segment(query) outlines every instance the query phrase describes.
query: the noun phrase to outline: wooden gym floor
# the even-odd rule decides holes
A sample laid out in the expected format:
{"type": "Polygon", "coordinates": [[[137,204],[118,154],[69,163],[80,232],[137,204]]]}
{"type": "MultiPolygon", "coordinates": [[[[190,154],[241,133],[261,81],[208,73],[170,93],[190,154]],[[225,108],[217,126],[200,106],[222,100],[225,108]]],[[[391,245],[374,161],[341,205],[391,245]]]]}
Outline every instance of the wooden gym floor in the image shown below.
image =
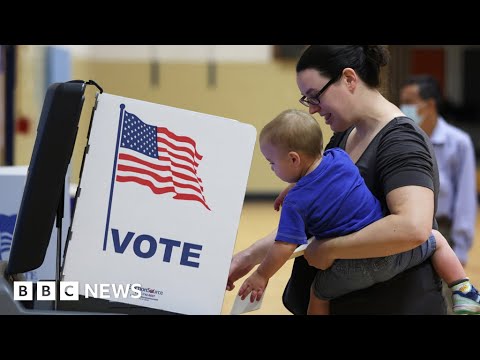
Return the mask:
{"type": "MultiPolygon", "coordinates": [[[[243,208],[235,248],[235,252],[245,248],[258,239],[269,233],[278,223],[279,217],[279,213],[273,209],[273,201],[246,201],[243,208]]],[[[289,277],[293,262],[290,261],[270,279],[269,283],[264,296],[262,307],[258,310],[247,314],[252,315],[265,315],[269,314],[282,315],[290,315],[281,302],[281,297],[285,285],[289,277]]],[[[480,281],[480,208],[477,216],[476,235],[473,246],[470,253],[466,271],[473,283],[479,287],[480,281]]],[[[232,291],[226,291],[222,310],[222,314],[229,314],[238,290],[243,282],[243,278],[236,282],[236,288],[232,291]]]]}

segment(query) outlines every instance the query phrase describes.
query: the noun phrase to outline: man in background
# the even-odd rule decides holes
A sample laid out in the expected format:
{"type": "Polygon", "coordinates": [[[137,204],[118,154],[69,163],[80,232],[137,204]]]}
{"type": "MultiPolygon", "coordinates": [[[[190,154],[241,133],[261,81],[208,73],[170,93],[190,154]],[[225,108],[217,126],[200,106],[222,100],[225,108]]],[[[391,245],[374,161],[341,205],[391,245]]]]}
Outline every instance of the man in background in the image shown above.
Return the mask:
{"type": "MultiPolygon", "coordinates": [[[[476,172],[476,165],[474,147],[470,136],[462,130],[446,122],[440,113],[443,101],[438,82],[431,75],[416,75],[407,79],[400,92],[400,108],[404,113],[418,124],[428,134],[433,145],[438,165],[440,180],[440,187],[436,217],[439,227],[439,231],[445,236],[461,262],[465,267],[468,259],[468,253],[472,246],[475,229],[477,205],[476,172]]],[[[450,302],[450,296],[446,296],[448,301],[450,302]]]]}

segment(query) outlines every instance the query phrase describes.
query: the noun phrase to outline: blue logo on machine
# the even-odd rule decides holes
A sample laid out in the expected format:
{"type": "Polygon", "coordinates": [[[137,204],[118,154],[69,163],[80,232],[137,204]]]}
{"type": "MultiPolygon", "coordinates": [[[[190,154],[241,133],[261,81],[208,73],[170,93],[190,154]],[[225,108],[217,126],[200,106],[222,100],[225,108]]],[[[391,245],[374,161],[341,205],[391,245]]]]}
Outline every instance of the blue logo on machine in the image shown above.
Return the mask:
{"type": "MultiPolygon", "coordinates": [[[[10,253],[13,236],[14,229],[17,217],[17,214],[11,215],[0,214],[0,261],[8,261],[10,253]]],[[[37,274],[34,270],[24,274],[26,280],[33,281],[37,281],[37,274]]]]}
{"type": "Polygon", "coordinates": [[[12,241],[14,228],[17,216],[18,215],[8,215],[0,214],[0,260],[4,260],[4,261],[8,260],[10,252],[12,241]]]}

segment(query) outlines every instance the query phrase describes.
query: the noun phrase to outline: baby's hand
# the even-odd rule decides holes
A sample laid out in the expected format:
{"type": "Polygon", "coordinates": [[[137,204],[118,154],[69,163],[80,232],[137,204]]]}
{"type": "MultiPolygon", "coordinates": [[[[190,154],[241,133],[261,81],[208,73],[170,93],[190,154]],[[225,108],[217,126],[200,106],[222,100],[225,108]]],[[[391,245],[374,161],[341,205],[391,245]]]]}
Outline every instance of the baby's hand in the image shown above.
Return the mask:
{"type": "Polygon", "coordinates": [[[251,293],[250,302],[259,301],[263,294],[268,283],[268,279],[263,277],[255,270],[245,281],[242,285],[237,296],[241,296],[242,301],[251,293]]]}
{"type": "Polygon", "coordinates": [[[283,205],[283,202],[287,194],[290,190],[295,184],[289,184],[277,197],[274,202],[274,209],[277,211],[279,211],[281,206],[283,205]]]}

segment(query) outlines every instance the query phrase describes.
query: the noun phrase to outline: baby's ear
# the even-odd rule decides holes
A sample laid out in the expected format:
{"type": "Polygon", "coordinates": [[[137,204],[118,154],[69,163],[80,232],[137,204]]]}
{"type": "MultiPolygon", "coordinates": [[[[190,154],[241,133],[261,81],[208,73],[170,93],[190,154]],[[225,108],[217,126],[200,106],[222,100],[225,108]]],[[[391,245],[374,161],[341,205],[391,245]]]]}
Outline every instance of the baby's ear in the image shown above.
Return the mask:
{"type": "Polygon", "coordinates": [[[288,155],[293,164],[299,164],[300,162],[300,156],[297,152],[291,151],[288,155]]]}

